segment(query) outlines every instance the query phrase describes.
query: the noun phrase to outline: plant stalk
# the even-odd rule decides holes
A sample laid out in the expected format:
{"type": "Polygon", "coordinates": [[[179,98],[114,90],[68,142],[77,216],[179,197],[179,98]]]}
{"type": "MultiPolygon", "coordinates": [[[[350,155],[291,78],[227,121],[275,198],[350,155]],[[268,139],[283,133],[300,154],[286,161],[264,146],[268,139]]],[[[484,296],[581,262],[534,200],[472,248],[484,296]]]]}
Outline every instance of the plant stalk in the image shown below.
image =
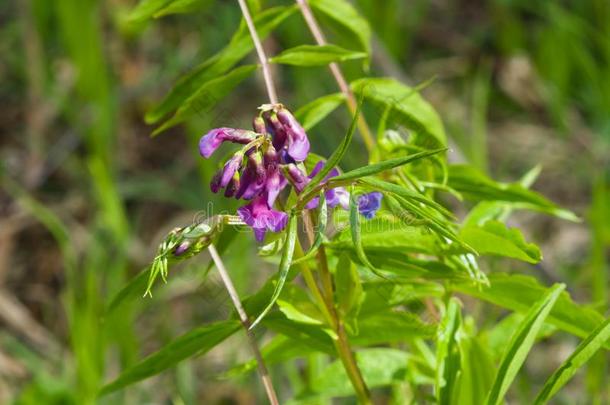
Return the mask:
{"type": "MultiPolygon", "coordinates": [[[[338,64],[333,62],[329,64],[329,68],[340,90],[346,98],[347,105],[352,115],[356,113],[357,103],[353,93],[350,88],[338,64]]],[[[306,0],[296,0],[307,25],[315,40],[318,45],[322,46],[327,44],[326,39],[306,0]]],[[[374,144],[373,136],[364,117],[360,115],[357,122],[359,130],[368,151],[372,151],[374,144]]]]}
{"type": "Polygon", "coordinates": [[[245,0],[238,0],[242,13],[248,27],[250,35],[255,47],[263,71],[263,75],[270,103],[277,104],[278,100],[269,65],[265,52],[259,37],[254,23],[245,0]]]}
{"type": "Polygon", "coordinates": [[[238,294],[218,252],[213,244],[209,244],[208,250],[232,301],[242,324],[246,332],[249,344],[257,362],[258,370],[265,390],[268,398],[271,405],[280,405],[275,391],[267,368],[259,349],[253,332],[250,328],[250,321],[244,309],[238,294]]]}
{"type": "MultiPolygon", "coordinates": [[[[317,258],[321,281],[322,289],[321,291],[311,272],[305,263],[301,266],[301,270],[308,288],[311,290],[328,322],[337,337],[333,339],[333,343],[358,398],[359,403],[364,404],[371,404],[370,393],[363,378],[348,340],[343,321],[337,312],[334,302],[334,290],[332,276],[329,270],[327,258],[324,246],[323,245],[318,248],[317,258]]],[[[304,214],[304,223],[306,232],[311,243],[313,240],[313,224],[309,211],[304,214]]]]}

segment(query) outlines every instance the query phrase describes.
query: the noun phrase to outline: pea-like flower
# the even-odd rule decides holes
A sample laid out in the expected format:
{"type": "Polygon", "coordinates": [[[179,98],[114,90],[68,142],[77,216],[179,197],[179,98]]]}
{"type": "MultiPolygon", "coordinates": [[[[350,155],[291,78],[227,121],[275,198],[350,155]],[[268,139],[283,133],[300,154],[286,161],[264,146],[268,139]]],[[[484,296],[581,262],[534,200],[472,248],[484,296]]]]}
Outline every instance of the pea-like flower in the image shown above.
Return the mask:
{"type": "Polygon", "coordinates": [[[263,241],[267,231],[278,232],[285,228],[288,218],[286,213],[272,209],[268,204],[268,196],[264,193],[253,199],[251,203],[239,208],[237,211],[241,219],[249,226],[253,229],[257,241],[263,241]]]}
{"type": "Polygon", "coordinates": [[[358,207],[359,213],[363,215],[366,219],[371,219],[374,217],[381,206],[381,202],[383,194],[379,192],[369,192],[371,193],[364,194],[358,197],[358,207]]]}
{"type": "Polygon", "coordinates": [[[209,158],[220,146],[224,141],[241,144],[247,144],[253,141],[258,135],[256,132],[241,129],[227,128],[226,127],[214,129],[209,132],[200,139],[199,146],[200,154],[205,158],[209,158]]]}

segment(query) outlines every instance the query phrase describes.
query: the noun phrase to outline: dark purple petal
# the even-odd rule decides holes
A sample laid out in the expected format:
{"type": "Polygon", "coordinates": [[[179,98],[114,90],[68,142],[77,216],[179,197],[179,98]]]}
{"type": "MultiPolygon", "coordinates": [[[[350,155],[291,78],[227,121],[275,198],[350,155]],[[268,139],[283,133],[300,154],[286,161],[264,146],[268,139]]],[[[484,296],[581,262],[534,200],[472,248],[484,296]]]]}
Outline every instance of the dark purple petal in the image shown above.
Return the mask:
{"type": "Polygon", "coordinates": [[[358,210],[365,218],[369,219],[373,218],[381,206],[381,202],[383,194],[379,192],[372,192],[367,194],[364,194],[358,197],[358,210]]]}
{"type": "Polygon", "coordinates": [[[286,108],[282,108],[277,112],[277,116],[284,128],[288,137],[288,154],[296,161],[304,161],[309,153],[310,145],[307,135],[305,131],[293,115],[286,108]]]}
{"type": "Polygon", "coordinates": [[[243,159],[243,153],[238,152],[227,162],[222,170],[222,174],[219,186],[222,188],[226,187],[231,180],[234,176],[237,170],[241,167],[243,159]]]}
{"type": "Polygon", "coordinates": [[[221,128],[217,128],[212,130],[202,137],[199,142],[199,150],[201,155],[206,158],[209,158],[222,143],[226,141],[242,144],[247,144],[256,138],[257,134],[251,131],[240,129],[228,128],[225,127],[221,128]]]}
{"type": "Polygon", "coordinates": [[[306,174],[294,164],[289,164],[285,167],[287,167],[287,173],[291,180],[293,185],[298,193],[300,193],[310,181],[306,174]]]}

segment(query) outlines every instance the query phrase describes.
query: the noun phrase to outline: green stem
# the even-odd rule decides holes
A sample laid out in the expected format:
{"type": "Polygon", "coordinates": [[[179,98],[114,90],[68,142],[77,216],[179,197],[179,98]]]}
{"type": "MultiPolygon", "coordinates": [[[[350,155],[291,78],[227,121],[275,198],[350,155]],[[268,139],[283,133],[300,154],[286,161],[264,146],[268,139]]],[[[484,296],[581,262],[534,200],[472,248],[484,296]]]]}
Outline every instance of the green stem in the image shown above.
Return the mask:
{"type": "MultiPolygon", "coordinates": [[[[343,321],[336,310],[334,303],[334,292],[332,276],[329,270],[327,258],[324,246],[320,246],[317,257],[322,287],[322,291],[306,263],[300,265],[304,280],[314,296],[317,304],[335,334],[333,338],[333,343],[336,351],[353,386],[360,404],[372,404],[370,397],[370,393],[363,378],[348,340],[343,321]]],[[[309,238],[313,240],[312,222],[308,210],[304,217],[305,228],[309,238]]],[[[302,252],[302,248],[297,244],[299,250],[302,252]]]]}

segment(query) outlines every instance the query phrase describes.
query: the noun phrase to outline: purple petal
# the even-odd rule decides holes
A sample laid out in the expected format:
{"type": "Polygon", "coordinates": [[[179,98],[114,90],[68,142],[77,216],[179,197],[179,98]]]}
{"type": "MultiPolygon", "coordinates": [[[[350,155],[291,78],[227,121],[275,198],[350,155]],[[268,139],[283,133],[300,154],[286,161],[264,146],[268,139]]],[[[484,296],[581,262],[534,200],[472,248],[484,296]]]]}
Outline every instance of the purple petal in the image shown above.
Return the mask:
{"type": "Polygon", "coordinates": [[[349,193],[342,187],[336,187],[336,188],[328,190],[325,194],[329,207],[333,208],[339,205],[344,209],[349,209],[349,193]]]}
{"type": "Polygon", "coordinates": [[[262,241],[267,230],[274,232],[278,232],[285,228],[288,218],[287,214],[283,212],[271,209],[267,204],[267,196],[261,195],[257,197],[250,203],[245,206],[241,207],[237,210],[238,214],[242,220],[254,230],[255,236],[258,241],[262,241]]]}
{"type": "Polygon", "coordinates": [[[222,188],[226,187],[233,177],[237,170],[241,167],[243,159],[243,154],[238,152],[227,162],[222,170],[222,174],[220,183],[220,187],[222,188]]]}
{"type": "Polygon", "coordinates": [[[210,131],[199,140],[199,150],[201,155],[205,158],[209,158],[220,146],[225,141],[242,144],[247,144],[253,140],[254,140],[257,134],[251,131],[224,127],[222,128],[217,128],[210,131]]]}
{"type": "Polygon", "coordinates": [[[383,194],[379,192],[372,192],[367,194],[364,194],[358,197],[358,210],[365,218],[370,219],[374,217],[381,206],[381,202],[383,194]]]}
{"type": "Polygon", "coordinates": [[[310,145],[307,135],[305,131],[293,115],[285,108],[281,108],[277,113],[277,116],[284,128],[288,137],[288,154],[296,161],[304,161],[309,153],[310,145]]]}

